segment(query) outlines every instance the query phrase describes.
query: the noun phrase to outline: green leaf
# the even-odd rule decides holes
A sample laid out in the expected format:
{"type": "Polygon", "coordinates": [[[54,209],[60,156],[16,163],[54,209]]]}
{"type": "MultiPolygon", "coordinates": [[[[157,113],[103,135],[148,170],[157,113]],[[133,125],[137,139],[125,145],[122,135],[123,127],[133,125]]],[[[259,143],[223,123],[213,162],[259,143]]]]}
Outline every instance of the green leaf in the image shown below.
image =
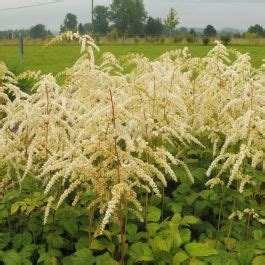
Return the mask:
{"type": "Polygon", "coordinates": [[[17,203],[12,204],[11,209],[11,215],[14,215],[19,209],[22,205],[24,203],[19,202],[15,202],[17,203]]]}
{"type": "Polygon", "coordinates": [[[179,252],[175,255],[173,259],[173,264],[171,265],[181,265],[184,261],[188,259],[190,257],[185,253],[187,252],[181,251],[179,252]]]}
{"type": "Polygon", "coordinates": [[[183,206],[179,203],[173,202],[173,201],[169,203],[168,202],[167,207],[169,207],[173,213],[181,213],[183,206]]]}
{"type": "Polygon", "coordinates": [[[64,257],[62,260],[62,264],[65,265],[72,265],[73,264],[72,257],[64,257]]]}
{"type": "Polygon", "coordinates": [[[0,250],[5,248],[9,243],[11,239],[10,233],[0,233],[0,250]]]}
{"type": "Polygon", "coordinates": [[[181,220],[181,215],[178,213],[174,214],[174,215],[171,220],[170,223],[172,223],[176,225],[179,225],[181,220]]]}
{"type": "Polygon", "coordinates": [[[88,236],[83,236],[81,237],[80,237],[78,241],[75,245],[75,249],[78,250],[86,248],[88,245],[88,236]]]}
{"type": "Polygon", "coordinates": [[[142,231],[143,232],[138,232],[137,234],[129,235],[128,233],[127,238],[130,243],[132,243],[139,242],[141,239],[146,237],[146,233],[142,231]]]}
{"type": "Polygon", "coordinates": [[[24,259],[28,259],[32,256],[34,252],[37,248],[37,246],[32,244],[28,245],[26,245],[19,253],[20,257],[24,260],[24,259]]]}
{"type": "Polygon", "coordinates": [[[91,250],[87,249],[82,249],[78,251],[74,254],[74,255],[72,259],[73,261],[73,265],[89,265],[94,263],[94,258],[92,253],[91,250]]]}
{"type": "Polygon", "coordinates": [[[203,168],[198,168],[192,171],[192,175],[193,175],[195,179],[198,179],[202,181],[206,176],[207,169],[203,168]]]}
{"type": "Polygon", "coordinates": [[[171,242],[165,239],[164,240],[161,236],[157,236],[152,240],[151,240],[150,244],[152,248],[153,251],[161,251],[170,252],[170,251],[172,244],[171,242]]]}
{"type": "Polygon", "coordinates": [[[191,236],[191,231],[189,229],[185,228],[186,229],[180,229],[179,231],[182,243],[182,244],[186,244],[186,243],[190,242],[191,236]]]}
{"type": "Polygon", "coordinates": [[[118,265],[119,263],[112,258],[109,253],[105,253],[105,254],[96,257],[96,265],[118,265]]]}
{"type": "Polygon", "coordinates": [[[264,265],[265,263],[265,255],[263,255],[255,257],[252,263],[252,265],[264,265]]]}
{"type": "Polygon", "coordinates": [[[157,223],[148,223],[148,234],[150,237],[154,237],[159,229],[160,229],[160,225],[157,223]]]}
{"type": "Polygon", "coordinates": [[[161,210],[158,208],[154,206],[151,206],[148,208],[147,221],[152,222],[158,222],[160,220],[161,216],[161,210]]]}
{"type": "Polygon", "coordinates": [[[20,255],[14,250],[9,250],[11,251],[8,251],[3,254],[3,258],[2,259],[5,265],[21,265],[22,263],[20,255]]]}
{"type": "Polygon", "coordinates": [[[63,247],[65,243],[65,242],[62,236],[61,237],[58,233],[52,234],[54,233],[50,233],[47,238],[47,240],[52,247],[55,248],[59,249],[63,247]]]}
{"type": "Polygon", "coordinates": [[[78,233],[78,226],[75,220],[73,219],[69,219],[71,220],[65,220],[67,221],[63,222],[63,225],[65,229],[69,234],[73,236],[76,235],[77,231],[78,233]]]}
{"type": "Polygon", "coordinates": [[[217,251],[213,248],[208,247],[208,245],[200,243],[188,243],[190,244],[186,244],[185,247],[186,251],[193,257],[201,257],[213,255],[217,254],[217,251]]]}
{"type": "Polygon", "coordinates": [[[133,235],[137,233],[137,225],[133,224],[129,224],[126,226],[126,230],[129,235],[133,235]]]}
{"type": "Polygon", "coordinates": [[[19,249],[23,244],[23,246],[31,244],[32,240],[32,235],[28,232],[23,232],[25,233],[18,234],[14,237],[12,241],[14,248],[19,249]]]}
{"type": "Polygon", "coordinates": [[[255,230],[252,232],[253,238],[257,240],[262,239],[263,233],[263,231],[261,230],[255,230]]]}
{"type": "Polygon", "coordinates": [[[230,238],[225,237],[224,240],[226,247],[228,250],[232,250],[236,248],[237,242],[237,240],[233,238],[230,237],[230,238]]]}
{"type": "Polygon", "coordinates": [[[205,265],[208,264],[200,260],[196,259],[192,259],[189,264],[190,265],[205,265]]]}
{"type": "Polygon", "coordinates": [[[129,248],[128,253],[136,262],[143,261],[153,261],[154,259],[153,254],[148,244],[144,243],[135,243],[129,248]]]}
{"type": "Polygon", "coordinates": [[[199,222],[200,221],[199,218],[198,218],[194,216],[190,215],[191,216],[184,216],[182,220],[181,219],[181,224],[195,224],[199,222]]]}
{"type": "Polygon", "coordinates": [[[91,244],[91,247],[89,247],[93,250],[97,250],[101,251],[106,249],[108,245],[108,242],[106,242],[102,239],[99,240],[95,239],[94,239],[91,244]]]}

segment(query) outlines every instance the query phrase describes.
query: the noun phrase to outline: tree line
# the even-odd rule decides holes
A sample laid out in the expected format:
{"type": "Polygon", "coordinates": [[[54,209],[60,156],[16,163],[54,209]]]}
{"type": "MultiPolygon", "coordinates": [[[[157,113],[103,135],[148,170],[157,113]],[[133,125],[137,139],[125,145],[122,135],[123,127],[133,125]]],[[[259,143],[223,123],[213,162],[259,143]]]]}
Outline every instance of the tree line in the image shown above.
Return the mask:
{"type": "MultiPolygon", "coordinates": [[[[71,13],[67,14],[60,28],[60,32],[64,32],[68,30],[74,31],[78,31],[82,34],[93,32],[95,34],[104,36],[111,33],[120,37],[135,36],[146,36],[177,35],[188,36],[192,38],[199,36],[214,37],[218,35],[217,30],[211,25],[207,25],[205,29],[199,32],[194,29],[188,29],[184,27],[176,28],[179,24],[180,21],[177,12],[173,9],[170,10],[167,16],[164,20],[148,16],[143,0],[113,0],[110,6],[96,5],[93,11],[93,23],[78,23],[78,19],[76,15],[71,13]]],[[[44,39],[52,35],[51,31],[47,29],[44,24],[39,24],[32,27],[28,30],[22,31],[23,35],[33,38],[40,38],[44,39]]],[[[265,31],[261,25],[256,25],[249,27],[248,31],[242,35],[239,33],[232,33],[239,37],[245,37],[250,38],[265,37],[265,31]]],[[[0,38],[13,38],[19,35],[21,31],[15,30],[17,31],[0,31],[0,38]]]]}

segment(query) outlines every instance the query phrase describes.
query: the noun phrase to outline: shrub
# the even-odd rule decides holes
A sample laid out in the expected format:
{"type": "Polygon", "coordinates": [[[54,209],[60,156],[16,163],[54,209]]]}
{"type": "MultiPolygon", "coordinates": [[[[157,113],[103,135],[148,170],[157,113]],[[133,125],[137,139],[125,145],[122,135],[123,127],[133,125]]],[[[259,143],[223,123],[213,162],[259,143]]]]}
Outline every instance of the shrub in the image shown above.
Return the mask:
{"type": "Polygon", "coordinates": [[[108,40],[111,41],[117,41],[118,39],[118,33],[116,28],[113,28],[107,35],[108,40]]]}
{"type": "Polygon", "coordinates": [[[165,43],[165,38],[163,37],[162,36],[159,40],[159,41],[161,44],[165,43]]]}
{"type": "Polygon", "coordinates": [[[194,36],[189,34],[186,38],[187,42],[189,43],[193,43],[197,40],[196,39],[194,36]]]}
{"type": "Polygon", "coordinates": [[[179,43],[183,41],[184,37],[183,39],[183,36],[179,35],[175,35],[173,38],[173,42],[175,43],[179,43]]]}
{"type": "Polygon", "coordinates": [[[209,45],[210,42],[210,38],[206,36],[203,36],[202,39],[203,44],[205,45],[209,45]]]}
{"type": "Polygon", "coordinates": [[[134,37],[134,43],[137,44],[141,41],[140,40],[138,37],[134,37]]]}
{"type": "Polygon", "coordinates": [[[229,45],[231,43],[232,39],[230,34],[224,34],[226,35],[222,35],[220,38],[220,39],[224,45],[229,45]]]}

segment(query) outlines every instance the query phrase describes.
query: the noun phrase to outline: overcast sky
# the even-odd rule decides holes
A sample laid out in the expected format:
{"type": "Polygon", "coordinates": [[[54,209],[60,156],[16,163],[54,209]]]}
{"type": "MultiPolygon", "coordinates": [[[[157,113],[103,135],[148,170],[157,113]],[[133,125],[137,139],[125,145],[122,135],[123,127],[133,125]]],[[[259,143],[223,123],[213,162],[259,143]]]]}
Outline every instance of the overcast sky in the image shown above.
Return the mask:
{"type": "MultiPolygon", "coordinates": [[[[175,8],[179,15],[181,22],[180,26],[193,27],[204,27],[208,24],[212,24],[219,29],[226,27],[231,27],[246,30],[251,24],[262,24],[265,28],[265,0],[145,0],[146,9],[151,16],[164,18],[171,7],[175,8]]],[[[53,31],[57,31],[64,18],[65,14],[69,12],[76,14],[80,22],[85,23],[91,21],[91,0],[64,0],[63,2],[54,4],[15,10],[1,10],[1,9],[12,8],[54,1],[52,0],[0,0],[0,31],[8,29],[28,28],[33,25],[40,23],[45,25],[53,31]]],[[[113,1],[109,0],[94,0],[95,5],[108,5],[113,1]]]]}

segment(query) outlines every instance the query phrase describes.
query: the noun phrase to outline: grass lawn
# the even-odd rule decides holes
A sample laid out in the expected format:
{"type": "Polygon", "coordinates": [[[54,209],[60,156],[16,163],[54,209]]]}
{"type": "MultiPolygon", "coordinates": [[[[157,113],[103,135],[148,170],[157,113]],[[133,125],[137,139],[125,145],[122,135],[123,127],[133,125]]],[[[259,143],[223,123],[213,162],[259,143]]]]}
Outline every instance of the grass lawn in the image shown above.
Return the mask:
{"type": "MultiPolygon", "coordinates": [[[[6,45],[0,45],[0,61],[4,61],[8,66],[10,70],[16,73],[26,70],[41,70],[46,73],[50,72],[55,73],[59,72],[65,68],[71,66],[80,54],[80,47],[76,45],[63,46],[50,46],[46,47],[35,45],[31,45],[25,46],[25,58],[23,66],[20,61],[18,46],[6,45]]],[[[191,45],[167,45],[169,44],[161,45],[140,44],[138,45],[106,45],[100,46],[100,53],[96,55],[98,59],[101,53],[108,51],[113,53],[114,55],[119,56],[124,55],[131,52],[144,54],[151,59],[156,58],[163,53],[170,50],[179,49],[188,46],[193,56],[204,56],[213,46],[191,45]]],[[[265,58],[265,46],[241,45],[232,45],[232,47],[244,53],[249,52],[252,58],[252,62],[255,67],[259,67],[262,63],[262,59],[265,58]]]]}

